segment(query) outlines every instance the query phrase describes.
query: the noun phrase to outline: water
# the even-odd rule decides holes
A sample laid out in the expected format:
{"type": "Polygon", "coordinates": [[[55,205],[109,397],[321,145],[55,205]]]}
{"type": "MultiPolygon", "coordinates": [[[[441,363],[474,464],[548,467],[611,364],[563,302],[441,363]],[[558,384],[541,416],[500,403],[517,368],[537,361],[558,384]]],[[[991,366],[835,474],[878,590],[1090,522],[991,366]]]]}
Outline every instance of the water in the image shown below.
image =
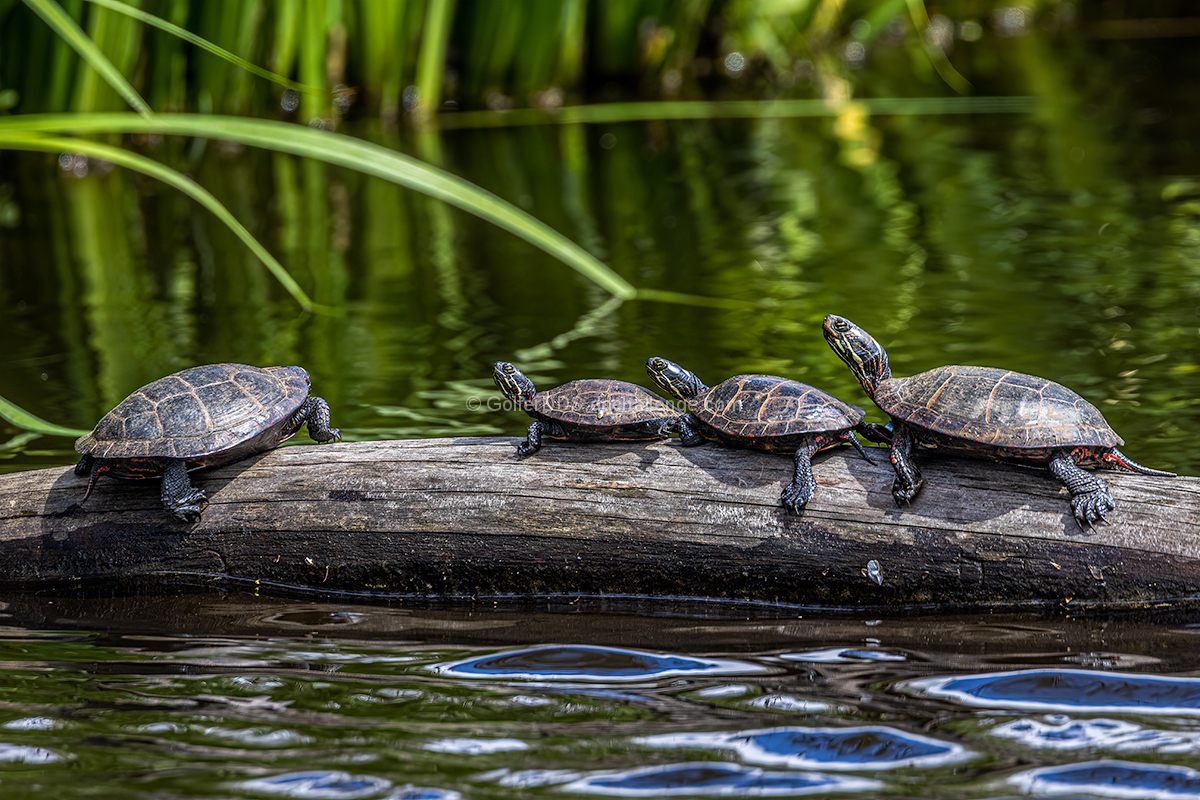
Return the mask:
{"type": "MultiPolygon", "coordinates": [[[[845,314],[881,339],[899,376],[951,362],[1004,366],[1057,379],[1096,403],[1127,442],[1124,452],[1145,465],[1200,475],[1200,200],[1196,49],[1188,39],[1062,47],[1038,34],[980,45],[979,93],[1034,94],[1033,114],[672,122],[453,131],[422,141],[361,126],[353,131],[446,167],[524,208],[592,251],[636,287],[737,301],[733,308],[645,299],[620,303],[546,255],[487,224],[388,184],[307,162],[212,142],[142,141],[136,147],[192,175],[222,199],[332,314],[304,314],[220,224],[167,187],[97,163],[63,172],[54,156],[0,153],[0,395],[54,423],[86,429],[134,388],[183,367],[224,360],[306,366],[346,439],[522,434],[528,419],[498,404],[489,365],[511,359],[544,388],[578,378],[613,377],[642,383],[648,355],[672,358],[710,382],[754,370],[807,380],[880,417],[819,334],[825,313],[845,314]]],[[[425,798],[663,796],[1200,797],[1200,691],[1196,632],[1189,619],[1044,619],[1012,616],[834,619],[769,606],[625,604],[563,596],[516,607],[380,606],[199,592],[172,596],[71,598],[22,593],[0,597],[0,797],[425,798]]],[[[70,465],[71,439],[30,436],[0,421],[0,472],[70,465]]],[[[881,92],[929,93],[881,71],[872,77],[881,92]]]]}
{"type": "Polygon", "coordinates": [[[828,619],[775,610],[676,604],[639,608],[579,598],[509,607],[362,606],[186,592],[174,597],[79,598],[8,595],[1,600],[0,786],[5,796],[108,797],[117,786],[127,798],[423,798],[577,796],[903,796],[979,798],[1018,794],[1179,798],[1200,796],[1200,679],[1194,677],[1198,629],[1192,623],[965,616],[917,619],[828,619]]]}

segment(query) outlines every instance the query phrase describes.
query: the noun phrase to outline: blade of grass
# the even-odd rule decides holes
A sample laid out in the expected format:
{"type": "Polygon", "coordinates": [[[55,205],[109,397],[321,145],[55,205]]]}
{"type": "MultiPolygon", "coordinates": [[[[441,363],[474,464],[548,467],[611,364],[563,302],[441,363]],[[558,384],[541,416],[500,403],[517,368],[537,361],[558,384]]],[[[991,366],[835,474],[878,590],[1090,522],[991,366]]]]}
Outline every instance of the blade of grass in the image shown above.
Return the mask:
{"type": "Polygon", "coordinates": [[[557,62],[555,70],[557,80],[566,88],[574,87],[583,73],[586,35],[586,0],[565,0],[559,22],[559,30],[560,40],[557,47],[557,62]]]}
{"type": "Polygon", "coordinates": [[[419,124],[425,124],[436,116],[440,101],[443,76],[445,72],[445,57],[450,35],[455,2],[451,0],[429,0],[419,50],[416,80],[418,103],[416,117],[419,124]]]}
{"type": "Polygon", "coordinates": [[[88,431],[59,426],[41,419],[19,407],[0,396],[0,417],[19,428],[41,434],[77,437],[85,435],[88,431]]]}
{"type": "Polygon", "coordinates": [[[747,301],[725,298],[700,296],[666,290],[648,289],[637,289],[636,300],[671,303],[673,304],[734,310],[744,310],[752,308],[754,304],[747,301]]]}
{"type": "Polygon", "coordinates": [[[0,117],[0,135],[21,137],[33,132],[118,133],[158,133],[223,139],[324,161],[403,185],[448,203],[495,224],[557,258],[610,293],[631,300],[637,289],[570,239],[519,208],[461,178],[394,151],[349,136],[289,123],[245,118],[181,114],[161,114],[147,119],[124,113],[72,115],[49,114],[0,117]]]}
{"type": "MultiPolygon", "coordinates": [[[[798,99],[792,100],[679,101],[610,103],[563,107],[554,112],[537,109],[519,109],[506,112],[475,111],[439,115],[439,125],[444,129],[478,128],[552,124],[605,123],[675,119],[792,118],[837,116],[842,109],[821,99],[798,99]]],[[[862,98],[855,101],[872,114],[919,115],[984,113],[1027,113],[1035,108],[1035,98],[1026,96],[997,97],[862,98]]]]}
{"type": "Polygon", "coordinates": [[[322,89],[294,81],[251,63],[229,51],[187,30],[164,19],[117,0],[87,0],[91,3],[128,16],[176,36],[229,62],[255,75],[296,91],[311,94],[322,94],[322,89]]]}
{"type": "Polygon", "coordinates": [[[368,85],[373,87],[379,94],[380,116],[387,124],[394,124],[400,113],[400,98],[402,89],[404,58],[407,48],[407,42],[402,34],[406,0],[393,0],[385,3],[365,2],[357,4],[359,16],[359,32],[357,40],[361,42],[361,54],[364,72],[369,76],[368,85]]]}
{"type": "MultiPolygon", "coordinates": [[[[305,0],[301,5],[301,26],[297,40],[298,70],[301,79],[314,84],[327,85],[327,65],[329,33],[324,26],[329,0],[305,0]]],[[[332,98],[318,101],[313,95],[301,97],[301,117],[305,122],[332,117],[332,98]]]]}
{"type": "Polygon", "coordinates": [[[908,0],[908,8],[914,24],[922,39],[925,51],[929,57],[935,69],[945,82],[958,93],[965,95],[972,89],[970,82],[957,71],[950,62],[945,52],[941,47],[926,40],[925,35],[930,25],[930,20],[923,0],[908,0]]]}
{"type": "Polygon", "coordinates": [[[298,31],[301,27],[299,23],[301,11],[300,6],[301,0],[277,0],[274,9],[275,16],[270,63],[276,73],[292,72],[296,55],[298,31]]]}
{"type": "Polygon", "coordinates": [[[41,434],[33,432],[24,432],[17,435],[0,445],[0,458],[12,458],[14,454],[30,442],[40,438],[41,434]]]}
{"type": "Polygon", "coordinates": [[[144,117],[153,117],[153,112],[116,66],[112,63],[63,8],[54,0],[25,0],[26,4],[45,21],[58,36],[72,46],[89,65],[98,72],[105,81],[124,98],[131,107],[144,117]]]}
{"type": "Polygon", "coordinates": [[[155,178],[183,192],[217,216],[264,264],[289,294],[306,310],[330,311],[326,307],[315,304],[286,270],[252,235],[215,196],[183,174],[156,161],[117,147],[77,138],[38,135],[24,136],[0,132],[0,147],[48,152],[74,152],[105,160],[155,178]]]}

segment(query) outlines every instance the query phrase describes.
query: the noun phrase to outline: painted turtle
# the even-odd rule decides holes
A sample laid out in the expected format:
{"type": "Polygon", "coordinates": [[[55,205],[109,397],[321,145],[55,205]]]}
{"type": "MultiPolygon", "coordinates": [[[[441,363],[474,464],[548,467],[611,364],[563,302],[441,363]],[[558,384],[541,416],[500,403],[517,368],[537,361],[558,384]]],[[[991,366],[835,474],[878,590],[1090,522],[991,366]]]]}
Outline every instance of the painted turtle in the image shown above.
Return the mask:
{"type": "Polygon", "coordinates": [[[527,439],[517,445],[518,456],[524,457],[536,452],[542,447],[542,437],[572,441],[652,440],[666,438],[678,428],[682,414],[659,396],[638,385],[622,381],[605,379],[577,380],[544,392],[538,392],[532,381],[510,362],[494,363],[493,378],[500,392],[536,420],[528,426],[527,439]]]}
{"type": "Polygon", "coordinates": [[[844,318],[830,314],[823,322],[824,337],[878,406],[892,418],[891,458],[896,474],[892,492],[898,504],[911,502],[922,486],[922,476],[911,455],[914,447],[965,456],[1046,466],[1068,488],[1074,515],[1081,528],[1092,526],[1116,506],[1105,482],[1080,467],[1105,467],[1165,477],[1175,474],[1138,465],[1115,448],[1125,442],[1113,431],[1099,410],[1074,392],[1048,379],[1002,369],[972,366],[944,366],[905,378],[892,377],[886,352],[866,331],[844,318]]]}
{"type": "Polygon", "coordinates": [[[276,447],[307,423],[310,437],[319,442],[340,441],[340,431],[329,427],[329,407],[321,397],[309,397],[309,374],[298,366],[259,367],[226,363],[194,367],[155,381],[135,391],[101,419],[93,431],[77,440],[75,449],[83,456],[74,469],[77,475],[91,474],[84,498],[85,502],[100,475],[107,473],[117,478],[162,478],[161,496],[164,507],[179,520],[190,523],[198,521],[207,495],[190,484],[187,471],[227,464],[276,447]]]}
{"type": "Polygon", "coordinates": [[[811,456],[822,450],[844,443],[852,444],[865,459],[872,461],[852,432],[861,422],[865,411],[812,386],[785,378],[762,375],[738,375],[712,388],[704,385],[695,374],[666,359],[654,357],[647,360],[647,372],[659,387],[686,403],[690,410],[681,427],[681,445],[697,446],[709,438],[731,447],[749,448],[794,455],[795,470],[792,481],[782,492],[782,503],[789,513],[798,514],[812,498],[816,485],[811,466],[811,456]]]}

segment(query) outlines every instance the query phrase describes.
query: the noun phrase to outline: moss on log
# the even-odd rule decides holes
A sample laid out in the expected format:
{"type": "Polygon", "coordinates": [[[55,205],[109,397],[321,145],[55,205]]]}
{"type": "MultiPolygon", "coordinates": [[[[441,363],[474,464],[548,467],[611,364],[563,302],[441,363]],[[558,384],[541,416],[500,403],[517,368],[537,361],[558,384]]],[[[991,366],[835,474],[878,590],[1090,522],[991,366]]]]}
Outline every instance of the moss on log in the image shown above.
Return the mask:
{"type": "Polygon", "coordinates": [[[0,475],[0,584],[8,586],[68,586],[83,582],[234,580],[309,592],[452,597],[524,594],[593,594],[723,598],[849,609],[867,608],[1136,607],[1200,601],[1200,478],[1168,479],[1104,472],[1118,505],[1109,522],[1089,533],[1078,529],[1065,490],[1046,471],[953,459],[924,459],[925,488],[911,507],[897,508],[890,495],[892,473],[882,450],[876,466],[841,450],[816,458],[817,496],[801,516],[788,516],[779,505],[779,493],[792,474],[790,458],[710,446],[684,449],[677,442],[579,445],[551,442],[537,455],[517,461],[511,437],[345,443],[285,448],[220,469],[192,474],[210,498],[201,523],[180,524],[162,511],[157,482],[102,480],[83,506],[84,481],[67,468],[0,475]]]}

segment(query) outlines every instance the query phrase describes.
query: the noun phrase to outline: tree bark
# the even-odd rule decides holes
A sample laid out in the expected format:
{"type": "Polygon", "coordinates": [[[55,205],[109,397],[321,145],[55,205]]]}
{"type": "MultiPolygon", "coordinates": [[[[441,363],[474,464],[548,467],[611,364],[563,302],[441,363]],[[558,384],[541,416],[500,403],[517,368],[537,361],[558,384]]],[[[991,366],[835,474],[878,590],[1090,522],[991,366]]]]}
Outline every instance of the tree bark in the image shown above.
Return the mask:
{"type": "Polygon", "coordinates": [[[816,457],[817,496],[799,517],[785,514],[778,499],[792,472],[792,458],[709,446],[682,449],[677,442],[579,445],[549,441],[539,454],[517,461],[511,437],[368,442],[288,447],[219,469],[191,474],[210,500],[199,524],[178,523],[161,508],[157,481],[101,480],[85,505],[80,503],[86,483],[68,467],[0,475],[0,585],[15,587],[67,586],[98,581],[108,584],[215,581],[277,591],[454,597],[573,594],[706,597],[847,609],[937,609],[1146,607],[1200,601],[1200,478],[1159,478],[1104,471],[1118,507],[1096,531],[1081,531],[1073,519],[1065,489],[1044,470],[954,459],[922,458],[925,486],[911,507],[897,508],[889,492],[893,474],[882,449],[873,465],[843,450],[816,457]]]}

